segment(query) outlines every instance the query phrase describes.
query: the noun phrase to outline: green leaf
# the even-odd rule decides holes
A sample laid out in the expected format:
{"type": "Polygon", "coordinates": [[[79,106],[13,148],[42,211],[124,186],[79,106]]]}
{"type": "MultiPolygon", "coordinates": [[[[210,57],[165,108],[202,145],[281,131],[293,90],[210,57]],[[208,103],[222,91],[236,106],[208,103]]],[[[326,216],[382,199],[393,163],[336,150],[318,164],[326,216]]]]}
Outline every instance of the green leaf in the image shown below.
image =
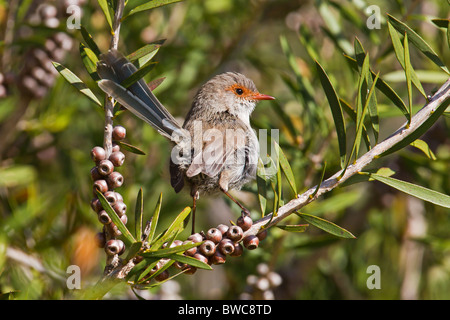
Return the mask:
{"type": "Polygon", "coordinates": [[[148,62],[148,63],[139,69],[134,73],[127,78],[122,81],[121,84],[124,88],[127,88],[142,78],[154,68],[156,64],[156,62],[148,62]]]}
{"type": "Polygon", "coordinates": [[[281,168],[295,196],[296,195],[298,194],[296,185],[295,181],[295,178],[290,165],[283,151],[276,141],[274,141],[274,145],[277,150],[278,157],[281,168]]]}
{"type": "Polygon", "coordinates": [[[153,58],[159,50],[159,49],[163,44],[165,42],[165,38],[146,45],[142,47],[134,52],[128,55],[127,58],[129,61],[134,63],[136,61],[138,62],[137,67],[140,68],[153,58]]]}
{"type": "Polygon", "coordinates": [[[190,207],[186,207],[175,219],[169,227],[160,238],[159,238],[153,243],[151,245],[152,248],[159,248],[166,242],[170,241],[172,237],[184,229],[184,220],[188,217],[191,212],[191,208],[190,207]]]}
{"type": "Polygon", "coordinates": [[[156,227],[159,219],[159,215],[161,210],[162,200],[162,194],[161,192],[153,214],[151,219],[151,223],[150,230],[148,237],[148,243],[152,243],[156,231],[156,227]]]}
{"type": "Polygon", "coordinates": [[[154,1],[149,1],[132,9],[127,15],[122,18],[122,20],[123,20],[136,13],[144,11],[149,10],[162,6],[182,1],[183,0],[152,0],[154,1]]]}
{"type": "Polygon", "coordinates": [[[380,157],[385,156],[401,149],[409,145],[425,133],[439,118],[450,104],[450,97],[447,97],[442,103],[439,107],[437,107],[435,111],[431,113],[429,117],[415,130],[396,144],[386,151],[380,155],[380,157]]]}
{"type": "Polygon", "coordinates": [[[169,248],[169,247],[163,249],[159,249],[152,251],[152,247],[147,251],[143,253],[142,254],[143,257],[152,258],[166,258],[168,255],[176,253],[185,252],[185,251],[198,246],[202,244],[204,242],[198,242],[194,243],[190,243],[177,246],[169,248]]]}
{"type": "Polygon", "coordinates": [[[137,242],[136,241],[126,226],[125,226],[120,218],[111,206],[109,202],[107,200],[102,193],[97,190],[96,189],[96,194],[101,203],[103,208],[109,216],[114,224],[115,224],[124,237],[125,242],[127,242],[127,246],[129,246],[135,242],[137,242]]]}
{"type": "Polygon", "coordinates": [[[101,80],[96,71],[98,69],[96,64],[98,60],[97,58],[91,49],[87,48],[84,44],[80,43],[79,49],[82,60],[83,63],[87,71],[93,80],[96,81],[101,80]]]}
{"type": "Polygon", "coordinates": [[[344,238],[356,238],[354,235],[345,229],[331,222],[319,217],[307,214],[301,213],[295,213],[299,216],[305,220],[310,224],[315,226],[320,229],[333,235],[344,238]]]}
{"type": "MultiPolygon", "coordinates": [[[[369,101],[368,110],[373,131],[375,140],[375,145],[378,141],[379,131],[379,120],[376,95],[375,93],[371,95],[369,101]]],[[[358,65],[362,66],[364,62],[365,52],[363,47],[361,43],[358,38],[355,38],[355,54],[358,65]]],[[[370,67],[366,70],[365,79],[368,87],[371,87],[373,83],[373,79],[371,75],[370,67]]],[[[370,149],[370,147],[367,148],[370,149]]]]}
{"type": "MultiPolygon", "coordinates": [[[[350,105],[349,103],[344,100],[340,98],[341,107],[342,107],[344,112],[350,117],[352,121],[356,124],[356,113],[350,105]]],[[[362,133],[362,137],[366,146],[369,151],[371,147],[367,131],[365,126],[363,123],[362,133]]]]}
{"type": "Polygon", "coordinates": [[[264,165],[260,157],[258,160],[257,173],[256,182],[257,180],[258,199],[261,211],[262,217],[266,216],[265,215],[267,202],[267,184],[265,179],[266,175],[264,165]]]}
{"type": "Polygon", "coordinates": [[[79,78],[71,71],[64,66],[56,62],[52,61],[53,65],[60,74],[73,86],[79,91],[83,94],[85,95],[98,105],[103,108],[102,104],[100,102],[90,89],[84,84],[80,78],[79,78]]]}
{"type": "Polygon", "coordinates": [[[202,269],[208,270],[212,270],[211,266],[201,261],[189,256],[185,256],[180,254],[172,254],[165,257],[183,263],[189,264],[188,265],[202,269]]]}
{"type": "Polygon", "coordinates": [[[101,52],[97,45],[90,34],[89,33],[85,28],[84,26],[80,26],[80,28],[81,34],[88,48],[89,47],[97,57],[100,56],[101,52]]]}
{"type": "MultiPolygon", "coordinates": [[[[375,87],[379,90],[404,114],[407,119],[408,117],[408,111],[406,106],[403,101],[400,97],[383,79],[379,78],[375,87]]],[[[358,65],[356,60],[349,56],[345,55],[343,57],[347,58],[350,65],[354,70],[358,71],[358,65]]],[[[376,74],[371,70],[370,71],[372,75],[372,79],[376,77],[376,74]]]]}
{"type": "Polygon", "coordinates": [[[121,149],[140,155],[145,155],[145,152],[140,149],[139,148],[129,144],[122,141],[115,141],[120,147],[121,149]]]}
{"type": "Polygon", "coordinates": [[[135,234],[137,239],[140,240],[142,239],[143,218],[143,190],[141,187],[140,189],[137,196],[135,210],[135,234]]]}
{"type": "Polygon", "coordinates": [[[387,177],[375,174],[370,174],[370,177],[376,180],[392,187],[398,190],[406,193],[410,195],[431,203],[438,205],[443,207],[450,208],[450,196],[438,192],[424,187],[407,182],[396,179],[391,177],[387,177]]]}
{"type": "Polygon", "coordinates": [[[337,94],[332,84],[325,71],[320,64],[316,60],[316,67],[319,74],[319,78],[328,100],[331,110],[337,133],[339,146],[340,157],[341,163],[342,168],[344,164],[346,159],[346,132],[343,115],[342,108],[337,94]]]}
{"type": "Polygon", "coordinates": [[[97,0],[104,14],[108,24],[109,25],[111,30],[113,30],[113,20],[114,14],[112,8],[109,7],[108,2],[107,0],[97,0]]]}
{"type": "MultiPolygon", "coordinates": [[[[389,22],[388,27],[391,38],[393,45],[395,54],[397,59],[402,67],[402,68],[406,73],[406,68],[405,59],[406,61],[405,52],[406,49],[402,43],[398,34],[389,22]]],[[[411,80],[415,86],[424,97],[427,98],[427,96],[425,92],[417,75],[412,67],[410,65],[409,69],[410,75],[411,80]]],[[[409,47],[408,49],[408,55],[409,53],[409,47]]]]}
{"type": "Polygon", "coordinates": [[[298,225],[277,225],[277,227],[285,231],[298,233],[303,232],[305,232],[307,227],[310,226],[307,224],[302,224],[298,225]]]}
{"type": "Polygon", "coordinates": [[[436,156],[435,155],[429,147],[427,143],[425,141],[418,139],[414,141],[413,141],[410,145],[417,148],[423,152],[428,158],[432,160],[436,160],[436,156]]]}
{"type": "Polygon", "coordinates": [[[388,18],[393,27],[402,34],[407,34],[409,39],[411,43],[440,68],[448,74],[450,74],[449,70],[430,46],[414,31],[407,25],[388,14],[388,18]]]}
{"type": "Polygon", "coordinates": [[[405,72],[407,88],[408,96],[409,116],[409,123],[411,122],[412,114],[412,96],[411,79],[412,67],[410,63],[410,59],[408,42],[408,38],[406,33],[405,32],[404,43],[404,59],[405,72]]]}

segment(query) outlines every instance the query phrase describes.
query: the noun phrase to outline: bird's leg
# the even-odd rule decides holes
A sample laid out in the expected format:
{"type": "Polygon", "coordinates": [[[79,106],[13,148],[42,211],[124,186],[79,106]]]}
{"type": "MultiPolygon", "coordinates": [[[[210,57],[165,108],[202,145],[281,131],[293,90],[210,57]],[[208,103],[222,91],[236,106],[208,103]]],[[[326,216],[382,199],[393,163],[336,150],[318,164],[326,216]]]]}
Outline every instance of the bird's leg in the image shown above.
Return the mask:
{"type": "Polygon", "coordinates": [[[238,201],[226,191],[222,189],[220,190],[226,195],[235,203],[242,209],[242,213],[247,216],[250,216],[250,211],[246,208],[238,201]]]}
{"type": "Polygon", "coordinates": [[[193,191],[195,192],[192,192],[193,203],[192,210],[192,234],[196,233],[195,232],[195,217],[196,205],[196,201],[197,201],[199,197],[199,192],[197,191],[193,191]]]}

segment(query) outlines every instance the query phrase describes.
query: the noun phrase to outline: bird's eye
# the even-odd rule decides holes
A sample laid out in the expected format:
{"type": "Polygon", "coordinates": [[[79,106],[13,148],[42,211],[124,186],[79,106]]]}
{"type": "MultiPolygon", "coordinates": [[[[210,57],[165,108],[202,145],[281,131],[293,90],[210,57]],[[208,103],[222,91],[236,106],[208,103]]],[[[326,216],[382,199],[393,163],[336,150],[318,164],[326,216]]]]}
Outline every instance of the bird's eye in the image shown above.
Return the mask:
{"type": "Polygon", "coordinates": [[[235,90],[236,94],[241,95],[244,93],[243,89],[241,88],[236,88],[235,90]]]}

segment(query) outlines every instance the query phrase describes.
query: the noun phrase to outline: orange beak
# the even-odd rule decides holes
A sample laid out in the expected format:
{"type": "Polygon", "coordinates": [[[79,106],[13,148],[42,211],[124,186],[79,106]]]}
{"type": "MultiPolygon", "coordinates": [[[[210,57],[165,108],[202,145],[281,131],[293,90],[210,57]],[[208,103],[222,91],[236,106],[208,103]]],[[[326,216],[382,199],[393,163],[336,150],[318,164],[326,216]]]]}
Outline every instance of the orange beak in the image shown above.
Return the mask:
{"type": "Polygon", "coordinates": [[[259,93],[255,93],[252,97],[252,99],[257,100],[274,100],[275,98],[271,96],[259,93]]]}

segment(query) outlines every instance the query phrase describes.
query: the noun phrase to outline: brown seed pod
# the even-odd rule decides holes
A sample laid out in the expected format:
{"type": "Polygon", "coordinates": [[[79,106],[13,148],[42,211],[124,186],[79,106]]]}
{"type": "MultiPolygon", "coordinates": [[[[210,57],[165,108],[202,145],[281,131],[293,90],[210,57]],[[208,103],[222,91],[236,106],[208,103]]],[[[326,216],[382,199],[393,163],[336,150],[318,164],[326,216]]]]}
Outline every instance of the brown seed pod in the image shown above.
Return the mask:
{"type": "Polygon", "coordinates": [[[94,195],[96,195],[96,190],[97,190],[102,193],[104,193],[108,191],[108,184],[105,179],[102,179],[94,181],[93,188],[94,195]]]}
{"type": "Polygon", "coordinates": [[[107,225],[111,223],[112,221],[111,219],[105,210],[101,210],[98,214],[98,219],[102,224],[107,225]]]}
{"type": "Polygon", "coordinates": [[[126,214],[127,207],[125,203],[123,201],[119,201],[117,200],[112,207],[119,217],[121,217],[126,214]]]}
{"type": "Polygon", "coordinates": [[[219,251],[217,250],[214,255],[211,256],[209,260],[211,264],[218,265],[218,264],[222,264],[226,262],[226,256],[219,251]]]}
{"type": "Polygon", "coordinates": [[[120,219],[124,225],[126,225],[128,220],[127,215],[122,215],[120,218],[120,219]]]}
{"type": "Polygon", "coordinates": [[[206,239],[213,241],[215,244],[219,243],[222,239],[222,234],[220,230],[216,228],[212,228],[208,230],[206,234],[206,239]]]}
{"type": "Polygon", "coordinates": [[[208,263],[208,258],[201,254],[197,252],[198,253],[194,254],[193,258],[194,258],[205,263],[208,263]]]}
{"type": "MultiPolygon", "coordinates": [[[[215,253],[216,249],[215,244],[214,242],[210,240],[206,240],[200,245],[198,249],[200,253],[207,257],[211,256],[215,253]]],[[[195,258],[195,255],[194,256],[195,258]]]]}
{"type": "Polygon", "coordinates": [[[114,167],[113,163],[109,160],[101,160],[98,164],[98,171],[102,176],[106,176],[110,174],[114,171],[114,167]]]}
{"type": "Polygon", "coordinates": [[[110,189],[113,189],[121,187],[124,181],[122,174],[116,171],[113,172],[107,176],[107,182],[110,189]]]}
{"type": "Polygon", "coordinates": [[[217,227],[217,228],[222,234],[222,236],[224,236],[228,230],[230,228],[227,225],[223,224],[219,224],[217,227]]]}
{"type": "Polygon", "coordinates": [[[224,255],[232,255],[235,249],[234,243],[229,239],[225,238],[218,244],[218,251],[219,251],[224,255]]]}
{"type": "Polygon", "coordinates": [[[259,244],[259,238],[254,235],[247,235],[243,240],[244,247],[248,249],[249,250],[253,250],[257,248],[258,248],[259,244]]]}
{"type": "Polygon", "coordinates": [[[120,145],[115,142],[113,142],[112,146],[112,150],[111,152],[113,153],[119,151],[120,151],[120,145]]]}
{"type": "Polygon", "coordinates": [[[92,160],[96,163],[98,163],[98,162],[106,159],[106,151],[101,147],[97,146],[91,149],[91,156],[92,160]]]}
{"type": "Polygon", "coordinates": [[[114,192],[114,193],[116,197],[117,201],[122,201],[122,203],[124,199],[123,198],[121,194],[117,192],[114,192]]]}
{"type": "Polygon", "coordinates": [[[99,199],[97,198],[95,198],[91,200],[91,207],[96,213],[101,212],[99,211],[103,210],[103,208],[101,204],[99,199]]]}
{"type": "Polygon", "coordinates": [[[234,257],[238,257],[242,255],[243,251],[243,246],[239,243],[234,243],[234,249],[233,253],[229,254],[234,257]]]}
{"type": "Polygon", "coordinates": [[[194,274],[197,270],[197,268],[189,265],[187,265],[184,269],[184,271],[185,269],[184,274],[188,274],[190,275],[194,274]]]}
{"type": "Polygon", "coordinates": [[[165,270],[163,271],[159,274],[156,276],[155,275],[155,280],[159,282],[163,281],[168,279],[170,275],[168,270],[165,270]]]}
{"type": "Polygon", "coordinates": [[[265,229],[261,231],[256,235],[260,241],[264,240],[267,237],[268,233],[268,229],[265,229]]]}
{"type": "Polygon", "coordinates": [[[253,223],[253,221],[250,216],[246,215],[242,215],[237,219],[236,224],[240,227],[241,227],[243,231],[249,230],[253,223]]]}
{"type": "MultiPolygon", "coordinates": [[[[186,250],[184,254],[189,256],[193,256],[197,251],[197,247],[193,247],[191,248],[187,250],[186,250]]],[[[183,242],[183,245],[188,244],[194,243],[195,242],[191,240],[187,240],[183,242]]]]}
{"type": "Polygon", "coordinates": [[[199,233],[193,233],[195,234],[191,234],[188,238],[188,240],[190,240],[194,242],[194,243],[203,241],[203,236],[199,233]]]}
{"type": "Polygon", "coordinates": [[[98,169],[96,165],[95,167],[94,167],[90,170],[91,178],[94,181],[105,178],[98,172],[98,169]]]}
{"type": "Polygon", "coordinates": [[[119,167],[123,165],[125,159],[125,155],[120,151],[115,151],[117,152],[112,152],[109,158],[109,159],[113,164],[115,167],[119,167]]]}
{"type": "Polygon", "coordinates": [[[118,237],[123,234],[122,233],[118,228],[112,221],[111,223],[107,225],[109,230],[113,237],[118,237]]]}
{"type": "Polygon", "coordinates": [[[108,241],[105,246],[105,251],[107,254],[108,255],[116,255],[116,254],[120,255],[125,251],[125,247],[124,243],[120,240],[116,239],[112,239],[108,241]]]}
{"type": "Polygon", "coordinates": [[[226,234],[227,238],[228,238],[233,241],[236,242],[241,240],[243,236],[243,230],[238,226],[230,226],[226,234]]]}
{"type": "Polygon", "coordinates": [[[112,207],[118,200],[116,194],[114,191],[108,191],[106,192],[105,192],[104,196],[106,199],[111,205],[112,207]]]}
{"type": "Polygon", "coordinates": [[[118,125],[113,128],[112,136],[113,140],[123,140],[125,138],[126,134],[126,129],[122,126],[118,125]]]}

